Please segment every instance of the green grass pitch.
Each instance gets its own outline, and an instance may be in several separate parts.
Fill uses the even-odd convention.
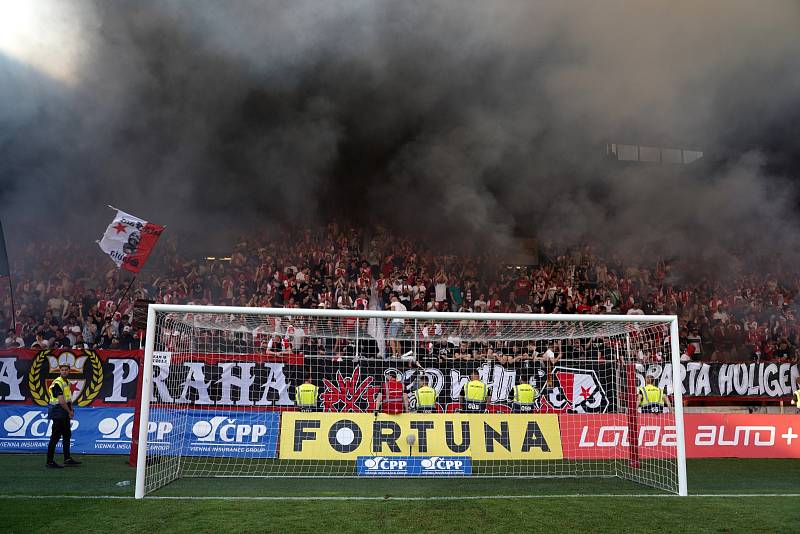
[[[619,479],[262,479],[181,479],[156,492],[157,497],[196,496],[218,496],[226,499],[132,499],[135,472],[118,456],[87,456],[79,469],[45,470],[42,455],[22,455],[0,454],[0,532],[51,532],[67,529],[83,533],[106,532],[351,532],[564,532],[800,532],[800,468],[799,460],[753,460],[729,459],[688,461],[690,498],[678,498]],[[265,500],[252,497],[290,497],[294,500]],[[343,500],[318,499],[322,497],[351,497]],[[117,486],[117,482],[131,480],[131,486]],[[412,496],[419,500],[401,500]]]

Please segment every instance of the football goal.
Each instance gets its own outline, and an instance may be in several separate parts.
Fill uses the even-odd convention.
[[[677,318],[671,316],[559,315],[316,310],[150,304],[148,314],[139,422],[136,498],[140,498],[177,479],[189,477],[546,477],[620,478],[685,496],[686,491],[682,395],[680,375]]]

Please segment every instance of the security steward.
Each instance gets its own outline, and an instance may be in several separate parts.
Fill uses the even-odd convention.
[[[531,413],[534,408],[534,403],[538,393],[536,389],[525,379],[520,375],[518,379],[518,384],[513,387],[513,398],[512,413]]]
[[[376,400],[375,415],[380,411],[386,414],[395,415],[408,411],[408,396],[405,390],[402,373],[390,373],[377,396]]]
[[[464,399],[464,411],[470,413],[484,413],[486,410],[487,386],[480,379],[477,371],[473,371],[471,375],[471,379],[467,384],[465,388]]]
[[[70,454],[71,428],[71,419],[75,416],[71,400],[71,391],[68,376],[70,366],[65,363],[59,366],[59,376],[51,384],[49,388],[49,397],[48,415],[52,422],[52,431],[48,447],[46,468],[61,468],[65,466],[77,466],[83,463],[72,458]],[[63,466],[54,461],[55,451],[58,441],[62,439],[64,462]]]
[[[436,391],[429,384],[429,378],[425,375],[420,376],[420,384],[415,392],[416,406],[417,413],[432,413],[436,412]]]
[[[797,391],[796,389],[793,393],[793,399],[791,400],[791,404],[795,406],[799,414],[800,412],[800,377],[798,377],[796,381]]]
[[[305,382],[296,388],[295,402],[301,412],[313,412],[318,411],[318,387],[314,385],[311,376],[307,376]]]
[[[641,413],[663,413],[665,405],[669,408],[669,401],[660,388],[654,385],[654,381],[652,376],[647,376],[645,380],[645,386],[638,388],[639,405]]]

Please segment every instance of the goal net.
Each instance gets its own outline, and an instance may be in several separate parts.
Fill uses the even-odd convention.
[[[673,387],[671,369],[680,369],[675,316],[538,315],[317,310],[151,305],[149,309],[140,414],[136,494],[139,498],[181,477],[368,477],[372,476],[575,477],[617,477],[685,496],[686,483],[681,386]],[[647,366],[662,359],[666,365]]]

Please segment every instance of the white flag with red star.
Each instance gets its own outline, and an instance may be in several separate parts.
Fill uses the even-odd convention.
[[[101,249],[110,256],[117,266],[132,272],[137,273],[141,270],[165,227],[148,222],[117,209],[117,214],[98,243]]]

